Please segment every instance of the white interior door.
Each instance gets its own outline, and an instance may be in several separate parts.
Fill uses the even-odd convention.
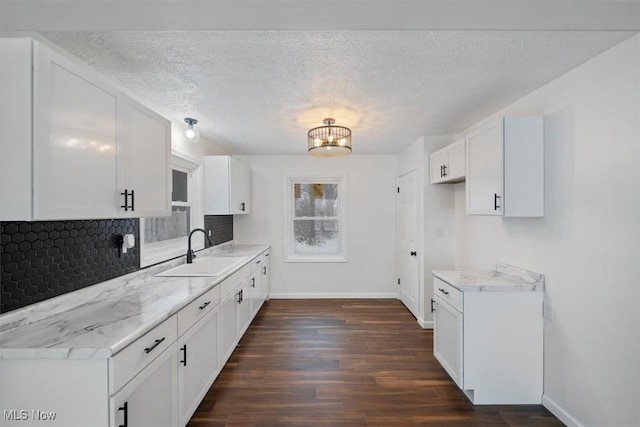
[[[400,299],[416,318],[418,318],[419,273],[418,242],[418,214],[417,191],[417,171],[413,170],[399,177],[398,213],[399,257]]]

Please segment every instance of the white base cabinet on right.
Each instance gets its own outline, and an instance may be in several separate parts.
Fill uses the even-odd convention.
[[[541,404],[543,389],[543,324],[542,313],[543,291],[518,291],[472,290],[462,291],[434,276],[434,296],[431,309],[434,313],[434,355],[451,377],[473,404]]]

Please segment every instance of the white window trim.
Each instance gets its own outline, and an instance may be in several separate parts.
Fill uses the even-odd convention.
[[[191,178],[189,181],[188,194],[192,198],[191,209],[191,219],[190,223],[191,229],[204,227],[203,190],[203,163],[196,158],[185,153],[173,151],[172,156],[171,169],[175,169],[190,174]],[[148,244],[144,244],[145,219],[140,217],[139,232],[140,236],[139,240],[140,244],[140,266],[145,267],[187,254],[188,240],[186,236],[174,239]],[[204,248],[204,236],[200,233],[195,233],[192,238],[192,249],[197,250]]]
[[[317,263],[331,263],[348,262],[347,241],[348,243],[347,224],[347,180],[346,176],[295,176],[295,177],[285,177],[285,224],[284,228],[285,250],[285,257],[284,262]],[[299,255],[293,253],[293,228],[294,208],[293,185],[295,183],[309,184],[318,183],[338,184],[338,203],[339,211],[338,218],[340,242],[340,253],[337,255]]]

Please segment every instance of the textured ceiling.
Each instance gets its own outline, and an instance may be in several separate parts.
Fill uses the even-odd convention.
[[[234,154],[300,154],[306,152],[306,130],[321,124],[324,117],[334,117],[338,124],[352,127],[354,154],[396,153],[422,135],[454,134],[491,114],[633,34],[629,32],[542,31],[294,31],[82,31],[44,32],[44,36],[85,61],[109,78],[125,91],[177,124],[185,117],[197,117],[203,138]]]

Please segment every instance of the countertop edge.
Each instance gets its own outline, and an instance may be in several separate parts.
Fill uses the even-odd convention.
[[[138,339],[179,312],[195,300],[217,286],[229,277],[249,264],[263,253],[272,247],[267,244],[233,244],[229,245],[222,245],[202,250],[198,252],[202,256],[228,256],[229,251],[245,246],[253,247],[250,255],[244,255],[245,261],[227,272],[223,276],[212,277],[212,281],[197,292],[193,293],[175,305],[169,310],[154,318],[144,322],[141,326],[118,341],[114,341],[109,347],[86,347],[82,346],[74,347],[0,347],[0,359],[81,359],[90,360],[108,359],[116,355]],[[135,272],[131,280],[136,282],[136,286],[141,286],[156,279],[155,275],[163,265],[165,270],[173,267],[175,260],[169,261]],[[17,322],[18,326],[7,331],[6,332],[37,322],[27,323]],[[165,281],[180,280],[180,277],[160,277]],[[75,310],[79,305],[71,305],[66,311]],[[56,311],[48,317],[53,317],[60,314]],[[108,281],[95,285],[96,286],[105,285]],[[37,321],[49,318],[45,316]]]

